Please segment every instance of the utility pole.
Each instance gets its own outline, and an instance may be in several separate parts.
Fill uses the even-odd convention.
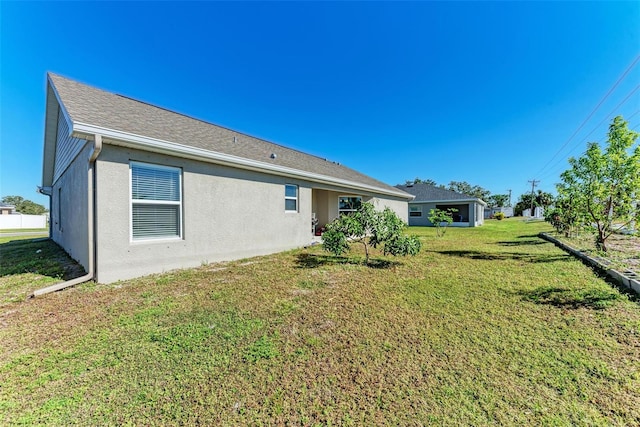
[[[532,218],[534,215],[534,204],[535,194],[534,192],[535,186],[541,181],[533,179],[535,180],[529,180],[528,182],[532,184],[531,197],[531,209],[530,214]]]
[[[510,189],[508,189],[508,194],[509,192],[508,199],[508,207],[511,207],[511,196],[512,190]]]

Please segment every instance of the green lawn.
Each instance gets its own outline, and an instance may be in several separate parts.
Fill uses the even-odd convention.
[[[482,228],[449,230],[443,239],[435,239],[435,229],[413,228],[409,232],[420,234],[424,249],[417,257],[380,260],[373,269],[353,262],[362,254],[352,253],[350,259],[329,257],[319,247],[157,275],[107,286],[90,284],[25,302],[12,302],[0,308],[0,424],[98,425],[263,425],[267,424],[324,425],[640,425],[640,304],[602,279],[595,272],[536,236],[549,228],[544,222],[488,221]]]
[[[30,236],[0,237],[0,311],[4,305],[12,302],[23,301],[33,291],[62,281],[65,277],[65,264],[71,261],[67,255],[52,241],[47,238]]]
[[[47,235],[50,229],[46,228],[33,228],[31,229],[0,229],[0,233],[12,233],[33,232],[42,232],[42,234]]]

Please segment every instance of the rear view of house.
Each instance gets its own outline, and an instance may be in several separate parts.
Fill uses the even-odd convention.
[[[47,90],[42,193],[50,195],[51,237],[88,270],[88,275],[103,283],[210,262],[266,254],[303,246],[311,241],[314,226],[320,227],[365,201],[371,201],[379,208],[389,207],[407,221],[407,203],[414,196],[342,165],[126,97],[105,91],[50,73],[47,78]]]
[[[475,227],[484,224],[484,209],[487,204],[481,199],[471,196],[424,183],[400,185],[395,187],[415,196],[415,199],[409,202],[408,209],[409,226],[429,226],[433,225],[429,219],[429,214],[432,208],[441,210],[456,209],[452,212],[453,222],[450,226],[465,227]]]

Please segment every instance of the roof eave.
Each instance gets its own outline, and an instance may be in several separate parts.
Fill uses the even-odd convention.
[[[420,200],[415,200],[408,202],[411,203],[444,203],[471,202],[475,202],[485,206],[488,204],[481,199],[475,198],[469,198],[467,199],[442,199]]]
[[[415,197],[401,190],[395,191],[323,175],[235,156],[188,146],[167,141],[79,122],[74,122],[73,127],[73,134],[78,137],[86,139],[96,134],[100,134],[105,138],[103,142],[118,145],[175,156],[231,166],[244,169],[284,176],[303,179],[323,184],[340,186],[381,195],[391,196],[411,200]]]
[[[47,74],[46,93],[46,108],[45,113],[43,159],[42,184],[44,187],[51,186],[53,182],[55,163],[55,156],[57,140],[59,114],[62,114],[67,123],[70,133],[73,128],[73,122],[61,101],[60,96],[49,74]]]

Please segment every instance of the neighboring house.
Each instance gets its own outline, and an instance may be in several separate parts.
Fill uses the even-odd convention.
[[[514,216],[514,212],[513,207],[485,207],[484,210],[484,219],[494,218],[495,214],[500,212],[504,214],[506,218],[512,217]]]
[[[0,202],[0,215],[9,215],[15,213],[15,206]]]
[[[467,227],[481,226],[484,222],[484,209],[487,204],[483,200],[474,197],[431,185],[420,183],[421,184],[398,185],[395,187],[415,196],[415,199],[409,202],[408,206],[409,212],[408,222],[410,226],[431,226],[433,225],[429,219],[431,209],[438,209],[445,210],[453,208],[458,210],[452,214],[454,222],[450,226]]]
[[[102,283],[206,263],[271,253],[307,245],[312,241],[313,222],[320,228],[343,212],[347,213],[365,201],[371,201],[380,209],[388,206],[407,221],[407,203],[413,196],[342,165],[123,96],[108,92],[53,74],[47,74],[47,89],[42,193],[50,196],[50,237],[83,265],[91,277]]]

